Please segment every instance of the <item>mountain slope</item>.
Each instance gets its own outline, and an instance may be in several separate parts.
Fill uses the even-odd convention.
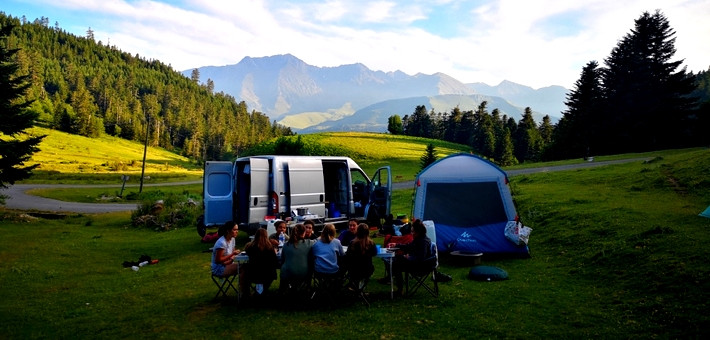
[[[474,94],[472,90],[462,83],[442,73],[431,75],[420,74],[409,76],[401,72],[391,72],[373,71],[361,64],[354,64],[335,67],[317,67],[309,65],[294,56],[289,54],[260,58],[245,57],[236,65],[199,68],[201,83],[211,79],[214,83],[214,91],[226,93],[246,102],[248,107],[264,113],[274,119],[287,115],[305,112],[325,112],[342,107],[347,104],[357,109],[381,101],[398,98],[444,94]],[[189,76],[192,71],[187,69],[183,74]]]
[[[358,131],[387,132],[388,117],[396,114],[402,117],[412,114],[417,106],[425,105],[428,111],[445,113],[450,112],[453,108],[458,107],[463,111],[476,110],[483,101],[487,102],[487,109],[489,113],[494,109],[498,108],[501,116],[506,115],[514,118],[517,122],[522,116],[524,108],[518,107],[499,97],[487,96],[476,94],[472,95],[450,95],[424,96],[387,100],[366,107],[357,111],[353,114],[338,120],[328,121],[302,129],[292,128],[296,131],[303,133],[322,131]],[[542,121],[543,114],[534,111],[533,116],[537,122]]]
[[[417,105],[424,105],[438,112],[448,112],[458,105],[463,110],[474,110],[482,100],[488,100],[489,112],[496,108],[517,119],[523,107],[531,107],[536,114],[536,121],[541,121],[541,117],[548,113],[554,122],[561,117],[566,89],[556,86],[535,90],[529,87],[505,81],[494,87],[481,83],[465,84],[443,73],[428,75],[420,73],[410,76],[400,71],[392,72],[373,71],[360,63],[333,67],[317,67],[309,65],[293,55],[287,54],[259,58],[245,57],[236,65],[199,67],[200,81],[205,84],[211,78],[216,92],[223,92],[245,102],[250,109],[264,113],[281,124],[303,132],[312,131],[369,131],[385,131],[387,117],[393,114],[405,115],[412,113]],[[189,77],[193,70],[187,70],[182,73]],[[488,97],[468,97],[476,95]]]

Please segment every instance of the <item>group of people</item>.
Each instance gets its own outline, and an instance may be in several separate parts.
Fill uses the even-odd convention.
[[[376,245],[371,239],[368,225],[352,218],[348,223],[348,228],[336,236],[336,230],[333,224],[326,224],[318,238],[313,233],[315,223],[309,220],[295,225],[290,235],[282,246],[280,261],[277,256],[279,244],[279,234],[286,236],[286,223],[280,220],[275,224],[276,232],[270,236],[264,228],[258,228],[252,241],[246,244],[244,250],[249,257],[249,262],[237,273],[237,265],[233,262],[241,250],[235,249],[235,242],[238,232],[238,226],[233,222],[228,222],[219,229],[220,237],[213,248],[211,269],[213,274],[219,276],[240,275],[240,290],[248,297],[251,284],[255,284],[257,293],[268,290],[273,281],[277,279],[277,269],[280,268],[281,275],[279,289],[284,292],[293,289],[297,290],[309,286],[312,275],[327,275],[345,278],[352,283],[369,279],[375,270],[371,259],[377,255]],[[402,272],[416,266],[417,262],[431,256],[430,247],[431,241],[426,236],[426,229],[420,220],[415,220],[412,225],[413,242],[405,244],[389,244],[388,247],[396,247],[400,249],[393,263],[393,272],[398,296],[402,290]],[[348,245],[345,252],[343,244]]]

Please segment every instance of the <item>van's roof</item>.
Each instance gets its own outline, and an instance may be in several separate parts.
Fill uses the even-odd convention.
[[[306,158],[309,159],[332,160],[347,161],[351,167],[359,167],[359,165],[349,157],[345,156],[309,156],[287,155],[258,155],[254,156],[239,157],[236,161],[244,161],[253,158],[270,159],[275,160],[279,159],[283,161],[287,161],[289,159],[302,159]]]

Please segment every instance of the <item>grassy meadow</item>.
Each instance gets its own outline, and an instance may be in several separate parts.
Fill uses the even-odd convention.
[[[60,219],[41,219],[20,212],[0,210],[0,338],[244,338],[367,338],[390,339],[427,338],[450,339],[473,338],[707,338],[710,334],[710,311],[709,219],[697,215],[710,204],[710,149],[687,149],[653,153],[650,160],[571,171],[515,176],[510,181],[519,216],[533,230],[530,240],[531,259],[484,258],[483,264],[505,269],[511,279],[498,282],[474,282],[465,277],[472,265],[442,256],[439,270],[452,276],[454,281],[441,284],[438,300],[421,291],[411,298],[389,299],[389,287],[373,281],[367,286],[372,306],[368,308],[354,298],[345,298],[342,305],[331,310],[288,305],[275,295],[263,305],[236,305],[234,299],[213,300],[216,289],[209,276],[210,255],[193,228],[180,228],[162,232],[130,226],[130,212],[95,215],[73,214]],[[418,170],[418,160],[429,141],[392,138],[369,159],[355,159],[363,166],[393,165],[393,173],[412,178]],[[411,212],[412,189],[395,191],[392,212]],[[358,134],[325,134],[317,137],[360,147],[371,141],[359,141]],[[123,261],[136,261],[143,253],[161,261],[135,272],[122,266]],[[374,279],[383,276],[383,265],[376,259]],[[236,244],[242,250],[248,236],[241,232]],[[453,147],[440,155],[459,151]]]
[[[22,183],[121,183],[121,175],[128,175],[131,179],[126,183],[139,183],[142,168],[143,150],[143,144],[110,136],[104,136],[97,138],[89,138],[49,129],[38,127],[30,129],[31,134],[46,136],[39,146],[40,151],[34,154],[27,165],[38,164],[34,176]],[[149,147],[147,151],[145,175],[150,177],[149,182],[183,181],[200,179],[202,174],[202,166],[191,161],[187,158],[167,151],[161,148]]]

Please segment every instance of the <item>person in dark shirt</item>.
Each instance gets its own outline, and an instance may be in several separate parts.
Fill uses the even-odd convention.
[[[279,265],[275,249],[269,240],[266,229],[261,228],[256,231],[254,240],[246,245],[244,250],[249,257],[249,262],[246,264],[243,277],[240,281],[242,291],[245,296],[249,296],[249,285],[253,283],[257,285],[257,293],[260,294],[267,291],[271,284],[277,277],[277,269]]]
[[[317,240],[317,236],[315,234],[315,222],[312,220],[307,220],[303,222],[304,228],[305,226],[305,231],[303,239]]]
[[[368,280],[375,270],[371,259],[377,254],[376,246],[369,236],[369,229],[368,225],[364,223],[360,223],[357,228],[356,237],[351,243],[347,250],[346,254],[348,275],[350,282],[358,282],[361,280]]]
[[[354,219],[350,219],[348,225],[348,229],[347,229],[343,231],[339,234],[338,238],[343,246],[349,246],[350,242],[356,237],[356,232],[358,225],[358,220],[353,218]]]
[[[432,256],[431,251],[431,241],[426,234],[426,228],[421,220],[417,219],[412,224],[412,231],[413,239],[409,244],[389,243],[388,248],[400,248],[394,259],[392,268],[397,289],[395,293],[400,296],[402,292],[403,280],[402,273],[409,270],[417,268],[422,265],[422,262]]]

